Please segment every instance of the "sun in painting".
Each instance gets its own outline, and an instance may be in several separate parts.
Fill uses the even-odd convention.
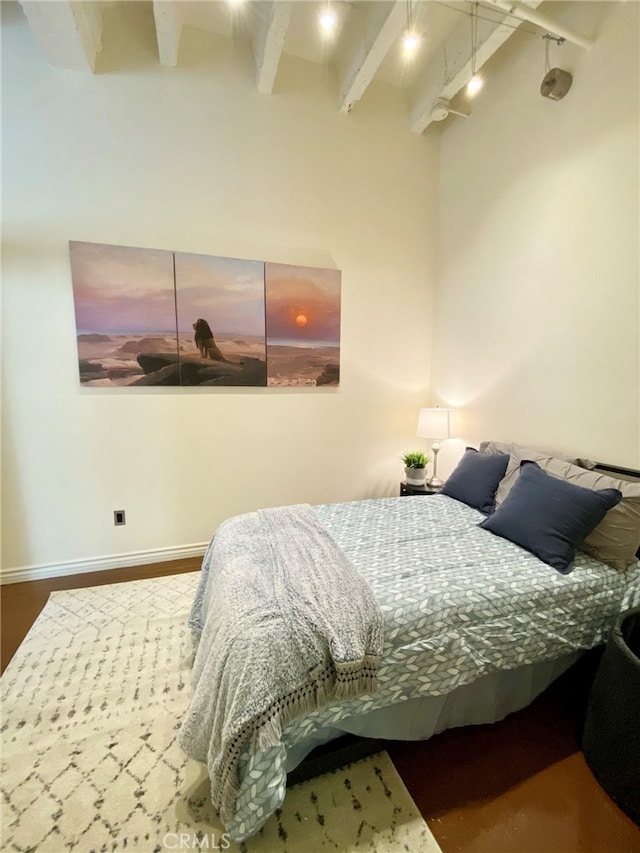
[[[308,319],[306,315],[301,313],[296,316],[295,322],[297,326],[301,328],[305,327],[308,323]]]

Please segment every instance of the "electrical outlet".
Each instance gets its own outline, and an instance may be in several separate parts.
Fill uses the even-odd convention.
[[[124,510],[115,510],[113,514],[114,516],[114,526],[121,526],[126,524],[126,516]]]

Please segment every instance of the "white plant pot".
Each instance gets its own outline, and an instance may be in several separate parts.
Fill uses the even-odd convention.
[[[420,486],[425,484],[427,474],[427,468],[409,468],[405,467],[405,478],[408,485]]]

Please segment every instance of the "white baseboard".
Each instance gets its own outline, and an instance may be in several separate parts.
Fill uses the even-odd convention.
[[[203,556],[208,543],[197,543],[193,544],[167,548],[147,550],[87,559],[64,562],[12,568],[0,571],[0,584],[4,584],[40,580],[55,577],[141,565]]]

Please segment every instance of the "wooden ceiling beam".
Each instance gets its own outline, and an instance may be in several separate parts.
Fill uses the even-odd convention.
[[[256,17],[256,22],[252,31],[252,41],[256,66],[256,79],[258,91],[267,94],[272,93],[291,15],[292,3],[285,0],[274,0],[267,6],[267,12]]]
[[[174,0],[153,0],[153,9],[159,58],[161,65],[174,68],[178,63],[178,53],[183,21],[179,3]]]
[[[586,50],[590,50],[595,45],[595,40],[559,23],[552,18],[536,11],[533,4],[522,3],[517,0],[482,0],[487,5],[499,9],[521,20],[535,24],[549,33],[579,46]]]
[[[40,45],[49,63],[54,66],[67,69],[94,72],[96,57],[102,46],[102,8],[100,3],[83,0],[60,0],[51,3],[46,0],[21,0],[21,5],[33,34]]]
[[[340,76],[338,108],[340,112],[349,112],[355,103],[361,99],[393,44],[407,24],[407,6],[405,0],[396,0],[392,2],[376,2],[369,4],[363,19],[355,20],[353,26],[359,30],[351,42],[351,49],[340,65],[343,70]]]

